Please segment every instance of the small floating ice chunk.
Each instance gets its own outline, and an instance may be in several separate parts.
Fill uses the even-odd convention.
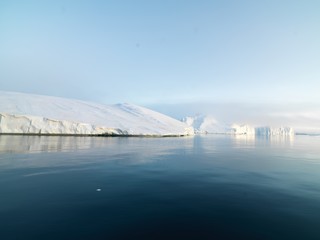
[[[99,188],[97,189],[95,190],[99,192],[102,190]]]

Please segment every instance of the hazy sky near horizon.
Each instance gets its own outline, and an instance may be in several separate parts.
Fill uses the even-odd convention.
[[[238,1],[234,0],[218,1],[209,0],[195,1],[182,0],[126,1],[117,0],[111,1],[27,1],[1,0],[0,8],[0,90],[24,92],[82,99],[107,103],[129,102],[147,106],[157,106],[169,104],[183,104],[199,102],[228,104],[233,102],[247,104],[257,103],[266,104],[320,104],[320,1],[300,0]]]

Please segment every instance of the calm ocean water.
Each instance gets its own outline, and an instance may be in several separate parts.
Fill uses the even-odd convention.
[[[252,138],[218,135],[209,135],[181,138],[132,138],[0,136],[0,239],[197,239],[320,239],[320,138],[313,136],[296,136],[292,138]]]

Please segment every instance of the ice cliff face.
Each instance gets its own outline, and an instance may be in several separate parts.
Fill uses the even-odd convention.
[[[15,134],[42,134],[75,135],[125,135],[128,133],[119,129],[115,129],[103,127],[98,127],[93,125],[68,121],[54,120],[46,118],[34,116],[4,114],[0,114],[0,133]]]
[[[279,136],[289,136],[294,135],[294,130],[289,127],[255,127],[248,125],[243,125],[233,124],[229,125],[220,123],[210,116],[197,116],[193,117],[187,117],[181,120],[191,127],[195,128],[195,133],[201,133],[199,134],[207,133],[211,133],[215,134],[219,133],[223,134],[246,135],[250,135]]]
[[[269,127],[258,127],[256,128],[255,129],[256,135],[260,135],[273,136],[280,135],[284,136],[289,135],[294,135],[294,131],[293,128],[287,127],[279,127],[275,128]]]
[[[155,136],[178,135],[186,135],[193,134],[193,129],[181,122],[172,118],[154,111],[135,105],[129,104],[106,105],[76,100],[45,96],[0,91],[0,133],[33,134],[46,134],[99,135],[103,134],[110,135],[150,135]]]

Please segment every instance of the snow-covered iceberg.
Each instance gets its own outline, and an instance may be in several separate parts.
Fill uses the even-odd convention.
[[[184,123],[170,117],[143,107],[131,104],[126,104],[107,105],[77,100],[46,96],[0,91],[0,133],[13,134],[57,134],[80,135],[136,135],[159,136],[173,136],[192,135],[194,132],[193,128]]]
[[[231,131],[229,126],[224,124],[220,124],[214,117],[210,116],[200,115],[196,115],[198,116],[190,117],[186,117],[182,119],[182,122],[186,123],[188,126],[194,128],[195,133],[198,134],[215,133],[219,134],[220,133],[225,133],[229,131]]]
[[[230,132],[227,133],[229,133],[239,135],[254,135],[256,134],[255,129],[255,128],[246,124],[242,125],[236,124],[232,124],[230,128]]]
[[[294,135],[294,130],[290,127],[269,127],[271,126],[264,127],[256,126],[252,126],[245,124],[241,125],[237,124],[226,124],[220,123],[214,118],[211,116],[200,115],[193,117],[187,117],[181,120],[189,126],[194,128],[195,133],[202,134],[206,133],[207,134],[222,134],[245,135],[252,135],[275,136],[289,136]]]

